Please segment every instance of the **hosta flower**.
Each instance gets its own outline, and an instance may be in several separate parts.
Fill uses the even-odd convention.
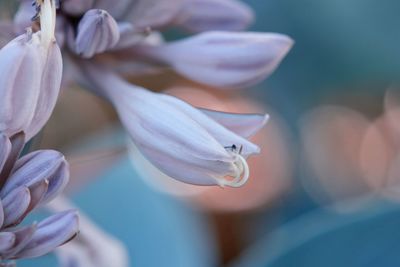
[[[236,31],[245,29],[253,19],[253,13],[248,6],[236,0],[144,0],[134,1],[126,0],[110,1],[64,0],[58,13],[58,20],[61,26],[57,27],[57,36],[65,36],[66,40],[64,44],[65,55],[70,55],[97,60],[106,58],[108,63],[125,64],[127,60],[139,64],[151,64],[157,67],[170,66],[180,74],[195,81],[216,87],[231,88],[241,88],[253,85],[267,78],[275,69],[290,49],[293,43],[290,38],[282,34],[262,33],[241,33]],[[193,32],[218,31],[199,35],[191,38],[169,44],[149,44],[146,37],[165,27],[179,27]],[[25,27],[27,22],[19,18],[15,20],[19,29]],[[18,18],[25,13],[27,6],[22,3]],[[31,7],[33,15],[35,10]]]
[[[69,178],[68,165],[63,156],[58,152],[50,150],[37,151],[26,155],[18,159],[21,150],[24,144],[24,136],[21,132],[9,138],[0,133],[0,240],[0,266],[8,266],[6,260],[37,257],[46,254],[75,236],[78,230],[78,219],[76,211],[71,210],[58,213],[40,222],[25,226],[18,226],[31,211],[55,198],[65,187]]]
[[[60,50],[54,38],[55,16],[55,8],[50,2],[50,0],[46,0],[43,5],[41,19],[41,32],[33,33],[29,28],[26,33],[19,36],[10,42],[4,47],[0,51],[0,131],[10,136],[21,131],[25,132],[27,139],[31,138],[42,128],[49,118],[56,103],[60,88],[62,73],[62,62]]]
[[[260,129],[267,122],[268,116],[251,114],[247,115],[223,113],[207,110],[200,110],[174,97],[162,94],[154,93],[142,88],[129,84],[107,70],[98,68],[90,65],[86,70],[87,75],[101,91],[116,107],[122,121],[139,150],[157,167],[169,176],[188,183],[202,185],[214,185],[238,187],[244,184],[249,176],[249,169],[245,158],[259,152],[259,148],[246,139]]]
[[[29,24],[24,17],[36,17],[39,10],[41,32],[57,32],[50,37],[48,33],[43,38],[47,44],[56,36],[62,47],[63,56],[68,58],[75,80],[108,99],[116,108],[123,124],[142,153],[157,167],[168,175],[185,182],[204,185],[239,186],[245,183],[249,175],[246,157],[258,153],[259,148],[246,139],[266,123],[266,115],[227,114],[197,109],[178,99],[144,89],[126,82],[121,78],[122,74],[139,74],[149,69],[162,69],[169,66],[183,76],[198,82],[220,88],[244,88],[260,82],[273,72],[290,49],[293,41],[285,35],[270,33],[251,33],[237,32],[246,28],[253,19],[253,13],[247,5],[236,0],[120,0],[115,1],[101,0],[63,0],[55,17],[54,3],[51,17],[44,6],[51,1],[34,1],[34,7],[29,7],[26,0],[21,0],[21,7],[14,21],[16,29],[24,28]],[[168,27],[177,27],[200,34],[166,44],[158,31]],[[40,28],[35,21],[31,29]],[[48,22],[57,18],[57,25]],[[46,103],[43,107],[52,106]]]
[[[171,65],[179,73],[195,81],[219,87],[248,87],[262,81],[267,76],[273,72],[292,46],[293,41],[285,35],[277,34],[253,33],[244,33],[222,32],[214,31],[200,34],[196,36],[167,44],[156,46],[144,46],[139,48],[141,52],[149,57],[156,59]]]

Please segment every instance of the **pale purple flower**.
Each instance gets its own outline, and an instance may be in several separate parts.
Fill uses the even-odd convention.
[[[57,28],[58,35],[67,37],[65,55],[76,55],[96,60],[107,58],[108,63],[122,64],[127,60],[143,65],[152,64],[156,67],[170,66],[180,74],[195,81],[216,87],[229,88],[242,88],[251,86],[265,79],[273,72],[290,49],[293,43],[290,38],[282,34],[264,33],[241,33],[236,31],[245,29],[253,20],[253,13],[247,5],[237,0],[140,0],[136,1],[128,0],[108,1],[63,0],[58,14],[58,18],[64,26]],[[150,45],[144,37],[150,33],[168,27],[179,27],[194,32],[213,31],[169,44]],[[16,14],[26,14],[26,6],[22,2],[21,11]],[[16,18],[16,22],[24,20]],[[123,55],[134,55],[129,57]]]
[[[78,34],[76,38],[75,45],[75,52],[85,58],[91,58],[96,54],[101,53],[114,47],[118,42],[120,38],[120,34],[117,22],[115,21],[107,11],[98,9],[93,9],[85,13],[78,26]]]
[[[293,40],[283,34],[267,33],[256,33],[250,32],[242,33],[224,32],[214,31],[200,34],[183,40],[156,46],[147,45],[139,48],[140,52],[151,58],[162,61],[174,67],[177,72],[195,81],[218,87],[238,88],[249,87],[263,80],[273,72],[290,49],[293,44]]]
[[[62,73],[62,63],[61,52],[55,40],[56,14],[55,2],[48,0],[43,0],[37,8],[40,15],[40,31],[34,33],[29,29],[5,45],[0,51],[0,201],[0,266],[12,266],[14,259],[39,257],[46,254],[69,240],[77,234],[78,228],[78,221],[77,212],[73,210],[62,212],[49,217],[43,221],[26,226],[19,226],[25,217],[34,209],[47,203],[56,197],[65,187],[69,179],[68,165],[63,155],[56,151],[48,150],[35,151],[19,158],[20,153],[25,144],[25,140],[32,137],[42,128],[49,118],[56,102],[60,88]],[[23,15],[29,13],[26,5],[22,5],[23,10],[17,13],[15,23],[24,24]]]
[[[101,90],[102,95],[109,99],[116,107],[122,122],[138,148],[155,166],[168,175],[183,182],[201,185],[214,185],[238,187],[244,184],[250,175],[246,159],[250,155],[259,153],[259,147],[246,139],[267,123],[268,115],[218,113],[217,111],[200,110],[174,97],[162,94],[154,93],[142,88],[130,84],[121,79],[110,71],[92,66],[87,66],[85,74],[97,88]]]
[[[0,133],[0,233],[0,266],[8,266],[7,260],[38,257],[46,254],[69,240],[78,233],[78,218],[75,209],[58,213],[40,222],[25,226],[18,226],[32,210],[51,201],[65,188],[69,178],[68,165],[63,155],[56,151],[48,150],[43,150],[30,153],[18,159],[24,144],[24,133],[18,133],[10,138]]]
[[[142,153],[163,172],[179,180],[194,184],[240,186],[247,180],[249,173],[246,158],[259,152],[259,148],[246,139],[267,122],[267,115],[227,114],[197,109],[178,99],[161,94],[157,94],[130,84],[120,78],[122,71],[140,73],[146,68],[153,69],[171,67],[180,74],[195,81],[221,88],[244,88],[262,81],[274,71],[294,43],[286,35],[271,33],[252,33],[236,32],[245,29],[253,20],[253,13],[247,5],[235,0],[130,0],[107,1],[63,0],[56,17],[53,7],[50,14],[43,12],[43,4],[51,2],[36,1],[36,9],[31,7],[31,17],[39,11],[42,42],[49,44],[57,36],[63,49],[63,56],[68,58],[76,80],[109,100],[116,108],[123,124]],[[178,27],[193,32],[206,32],[170,43],[164,43],[158,31],[168,27]],[[29,14],[28,7],[22,0],[21,7],[15,20],[16,28],[27,25],[23,14]],[[15,132],[28,123],[24,121],[15,127]],[[42,107],[52,107],[52,100]],[[38,84],[48,84],[48,76],[44,83],[40,80]],[[23,91],[19,94],[34,93]]]
[[[48,120],[55,105],[57,100],[60,88],[62,75],[62,61],[60,49],[55,41],[54,35],[55,27],[55,8],[49,7],[43,8],[43,14],[41,17],[41,31],[34,33],[28,29],[26,33],[17,37],[0,50],[0,131],[10,136],[21,131],[25,132],[27,139],[29,139],[38,133]],[[47,5],[50,5],[49,0],[46,0]]]

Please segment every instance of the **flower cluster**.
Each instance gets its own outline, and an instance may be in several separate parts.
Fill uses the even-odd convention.
[[[139,150],[158,168],[169,176],[188,183],[203,185],[242,186],[250,176],[246,158],[259,152],[259,147],[246,140],[267,122],[268,115],[246,114],[229,114],[197,109],[176,98],[144,89],[127,82],[122,78],[124,74],[139,75],[149,70],[158,71],[168,67],[185,77],[197,82],[222,89],[248,87],[262,81],[272,73],[290,49],[294,41],[285,35],[274,33],[241,32],[253,21],[253,14],[250,8],[237,0],[120,0],[116,1],[100,0],[64,0],[57,4],[49,0],[35,1],[21,0],[21,5],[15,17],[13,26],[14,30],[42,28],[42,32],[55,32],[56,39],[63,52],[63,57],[68,59],[66,82],[77,81],[94,92],[108,99],[115,107],[123,123]],[[51,113],[58,93],[57,86],[61,77],[60,57],[57,45],[51,42],[53,36],[41,34],[41,46],[47,46],[48,53],[35,63],[33,58],[19,60],[26,69],[33,64],[45,66],[40,80],[35,82],[41,89],[38,94],[23,101],[4,103],[10,105],[3,117],[15,121],[11,131],[16,132],[24,125],[28,138],[36,134]],[[196,35],[178,41],[164,42],[159,30],[168,27],[180,28]],[[29,32],[12,41],[29,47],[37,45],[35,35]],[[28,87],[13,81],[14,94],[33,94],[32,85]],[[25,72],[33,78],[23,79],[32,84],[37,74],[29,69]],[[46,3],[53,6],[52,12],[42,12]],[[40,28],[37,22],[32,23],[31,18],[37,18],[40,13]],[[17,113],[21,120],[12,119]],[[37,114],[36,120],[27,115]],[[53,9],[59,4],[57,15]],[[25,115],[15,109],[26,110]],[[11,50],[10,44],[2,50]],[[8,101],[17,101],[12,96]],[[30,129],[29,124],[37,127]],[[5,120],[0,118],[0,124]]]
[[[56,197],[65,187],[69,178],[68,166],[62,154],[56,151],[46,150],[32,152],[18,159],[20,153],[24,145],[24,133],[18,133],[10,138],[0,133],[0,257],[0,266],[10,266],[11,263],[3,261],[13,259],[38,257],[51,251],[56,247],[66,242],[76,235],[78,231],[78,218],[75,209],[58,213],[40,222],[21,227],[17,227],[29,213],[37,207],[47,203]]]
[[[25,226],[19,226],[25,217],[34,209],[49,202],[62,192],[69,179],[68,165],[63,155],[56,151],[48,150],[35,151],[19,158],[26,141],[36,135],[48,120],[55,105],[60,88],[62,73],[62,61],[61,52],[54,38],[55,14],[55,6],[47,0],[39,11],[41,23],[40,31],[34,33],[32,29],[12,40],[0,50],[0,189],[0,266],[11,266],[15,264],[12,260],[22,258],[29,258],[41,256],[72,239],[78,233],[78,216],[76,210],[71,210],[60,212],[40,222]]]
[[[124,75],[138,75],[151,71],[162,71],[166,67],[189,79],[218,89],[243,88],[251,86],[265,79],[273,72],[290,49],[294,41],[285,35],[273,33],[243,32],[253,20],[253,13],[249,7],[237,0],[62,0],[20,0],[19,8],[12,22],[1,22],[0,44],[8,43],[0,50],[0,196],[2,206],[0,215],[0,254],[2,260],[43,255],[74,236],[78,230],[76,213],[72,211],[57,214],[40,223],[21,228],[15,228],[32,209],[53,199],[65,186],[68,180],[67,164],[60,153],[53,151],[36,151],[18,159],[22,146],[41,130],[49,118],[54,108],[62,85],[66,86],[73,82],[77,82],[112,103],[135,144],[147,159],[165,174],[184,182],[194,184],[240,187],[250,178],[246,157],[259,152],[259,147],[247,139],[265,125],[268,119],[267,114],[234,114],[196,108],[174,97],[142,88],[126,81]],[[159,30],[169,27],[179,28],[195,35],[177,41],[165,42]],[[13,40],[4,41],[14,35]]]

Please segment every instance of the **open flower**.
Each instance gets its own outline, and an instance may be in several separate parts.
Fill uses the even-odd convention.
[[[65,187],[69,178],[68,165],[63,156],[59,152],[48,150],[36,151],[18,159],[21,150],[24,144],[24,134],[20,133],[9,138],[0,133],[0,201],[1,205],[0,212],[0,266],[7,266],[6,260],[37,257],[45,254],[68,241],[78,233],[78,219],[76,211],[71,210],[58,213],[38,223],[20,227],[17,227],[31,211],[55,198]]]

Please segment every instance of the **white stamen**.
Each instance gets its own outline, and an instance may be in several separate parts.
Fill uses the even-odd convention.
[[[249,177],[249,168],[247,162],[245,158],[239,154],[236,154],[237,159],[234,163],[234,164],[236,168],[235,175],[233,179],[229,180],[225,177],[221,178],[220,177],[216,178],[217,181],[220,186],[223,187],[227,186],[237,188],[242,186],[248,181]]]
[[[43,1],[40,8],[40,13],[41,35],[41,41],[44,46],[47,47],[49,46],[51,42],[53,42],[55,38],[56,14],[56,7],[54,1],[55,0],[43,0]]]

